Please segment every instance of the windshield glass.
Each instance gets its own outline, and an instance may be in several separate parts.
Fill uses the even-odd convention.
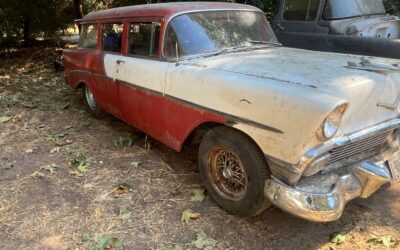
[[[324,11],[323,15],[325,19],[339,19],[352,17],[369,15],[384,14],[386,13],[382,0],[327,0]]]
[[[278,42],[266,19],[263,13],[247,11],[228,11],[212,11],[192,13],[180,15],[176,17],[170,22],[166,32],[164,52],[165,57],[170,58],[176,58],[178,50],[178,57],[192,56],[193,55],[217,52],[226,49],[235,48],[245,46],[258,46]]]

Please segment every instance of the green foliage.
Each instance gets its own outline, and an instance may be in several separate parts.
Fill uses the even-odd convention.
[[[388,13],[391,13],[389,14],[400,16],[400,0],[384,0],[385,7]]]
[[[58,32],[74,25],[74,20],[78,15],[74,6],[75,1],[69,0],[17,0],[0,0],[0,45],[16,38],[23,38],[26,40],[39,36],[47,38],[51,38],[60,33]],[[109,8],[140,4],[164,2],[170,2],[167,0],[80,0],[83,14],[87,14],[91,12]],[[279,4],[279,0],[226,0],[226,1],[253,5],[263,10],[266,14],[269,20],[272,21],[273,17],[277,12]],[[400,0],[383,0],[388,13],[400,16]]]

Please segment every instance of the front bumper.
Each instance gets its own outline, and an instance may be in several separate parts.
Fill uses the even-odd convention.
[[[287,185],[275,178],[266,181],[264,192],[265,196],[276,206],[298,217],[308,220],[319,222],[327,222],[339,219],[343,212],[345,205],[351,200],[357,197],[367,198],[384,184],[390,182],[394,177],[398,179],[398,173],[400,173],[400,165],[397,160],[393,161],[389,167],[389,161],[381,162],[375,162],[370,160],[348,168],[348,172],[341,175],[335,174],[327,174],[319,176],[313,181],[293,187]]]

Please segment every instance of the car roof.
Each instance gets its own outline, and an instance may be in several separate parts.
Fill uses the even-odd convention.
[[[248,5],[224,2],[171,2],[169,3],[163,3],[151,4],[137,5],[124,7],[114,8],[106,10],[99,11],[91,13],[85,16],[81,19],[76,21],[82,23],[92,21],[127,18],[138,17],[159,17],[168,18],[177,14],[188,12],[196,11],[209,10],[245,10],[260,11],[258,8]]]

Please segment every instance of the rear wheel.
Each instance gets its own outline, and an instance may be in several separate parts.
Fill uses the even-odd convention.
[[[95,117],[99,117],[104,113],[98,108],[96,100],[89,86],[85,84],[83,87],[83,91],[85,103],[90,114]]]
[[[220,206],[232,213],[242,216],[253,216],[262,212],[272,204],[264,196],[264,188],[265,182],[270,176],[266,160],[264,155],[254,142],[243,133],[227,127],[218,127],[211,130],[204,136],[200,145],[199,154],[199,160],[200,172],[204,180],[208,191]]]

